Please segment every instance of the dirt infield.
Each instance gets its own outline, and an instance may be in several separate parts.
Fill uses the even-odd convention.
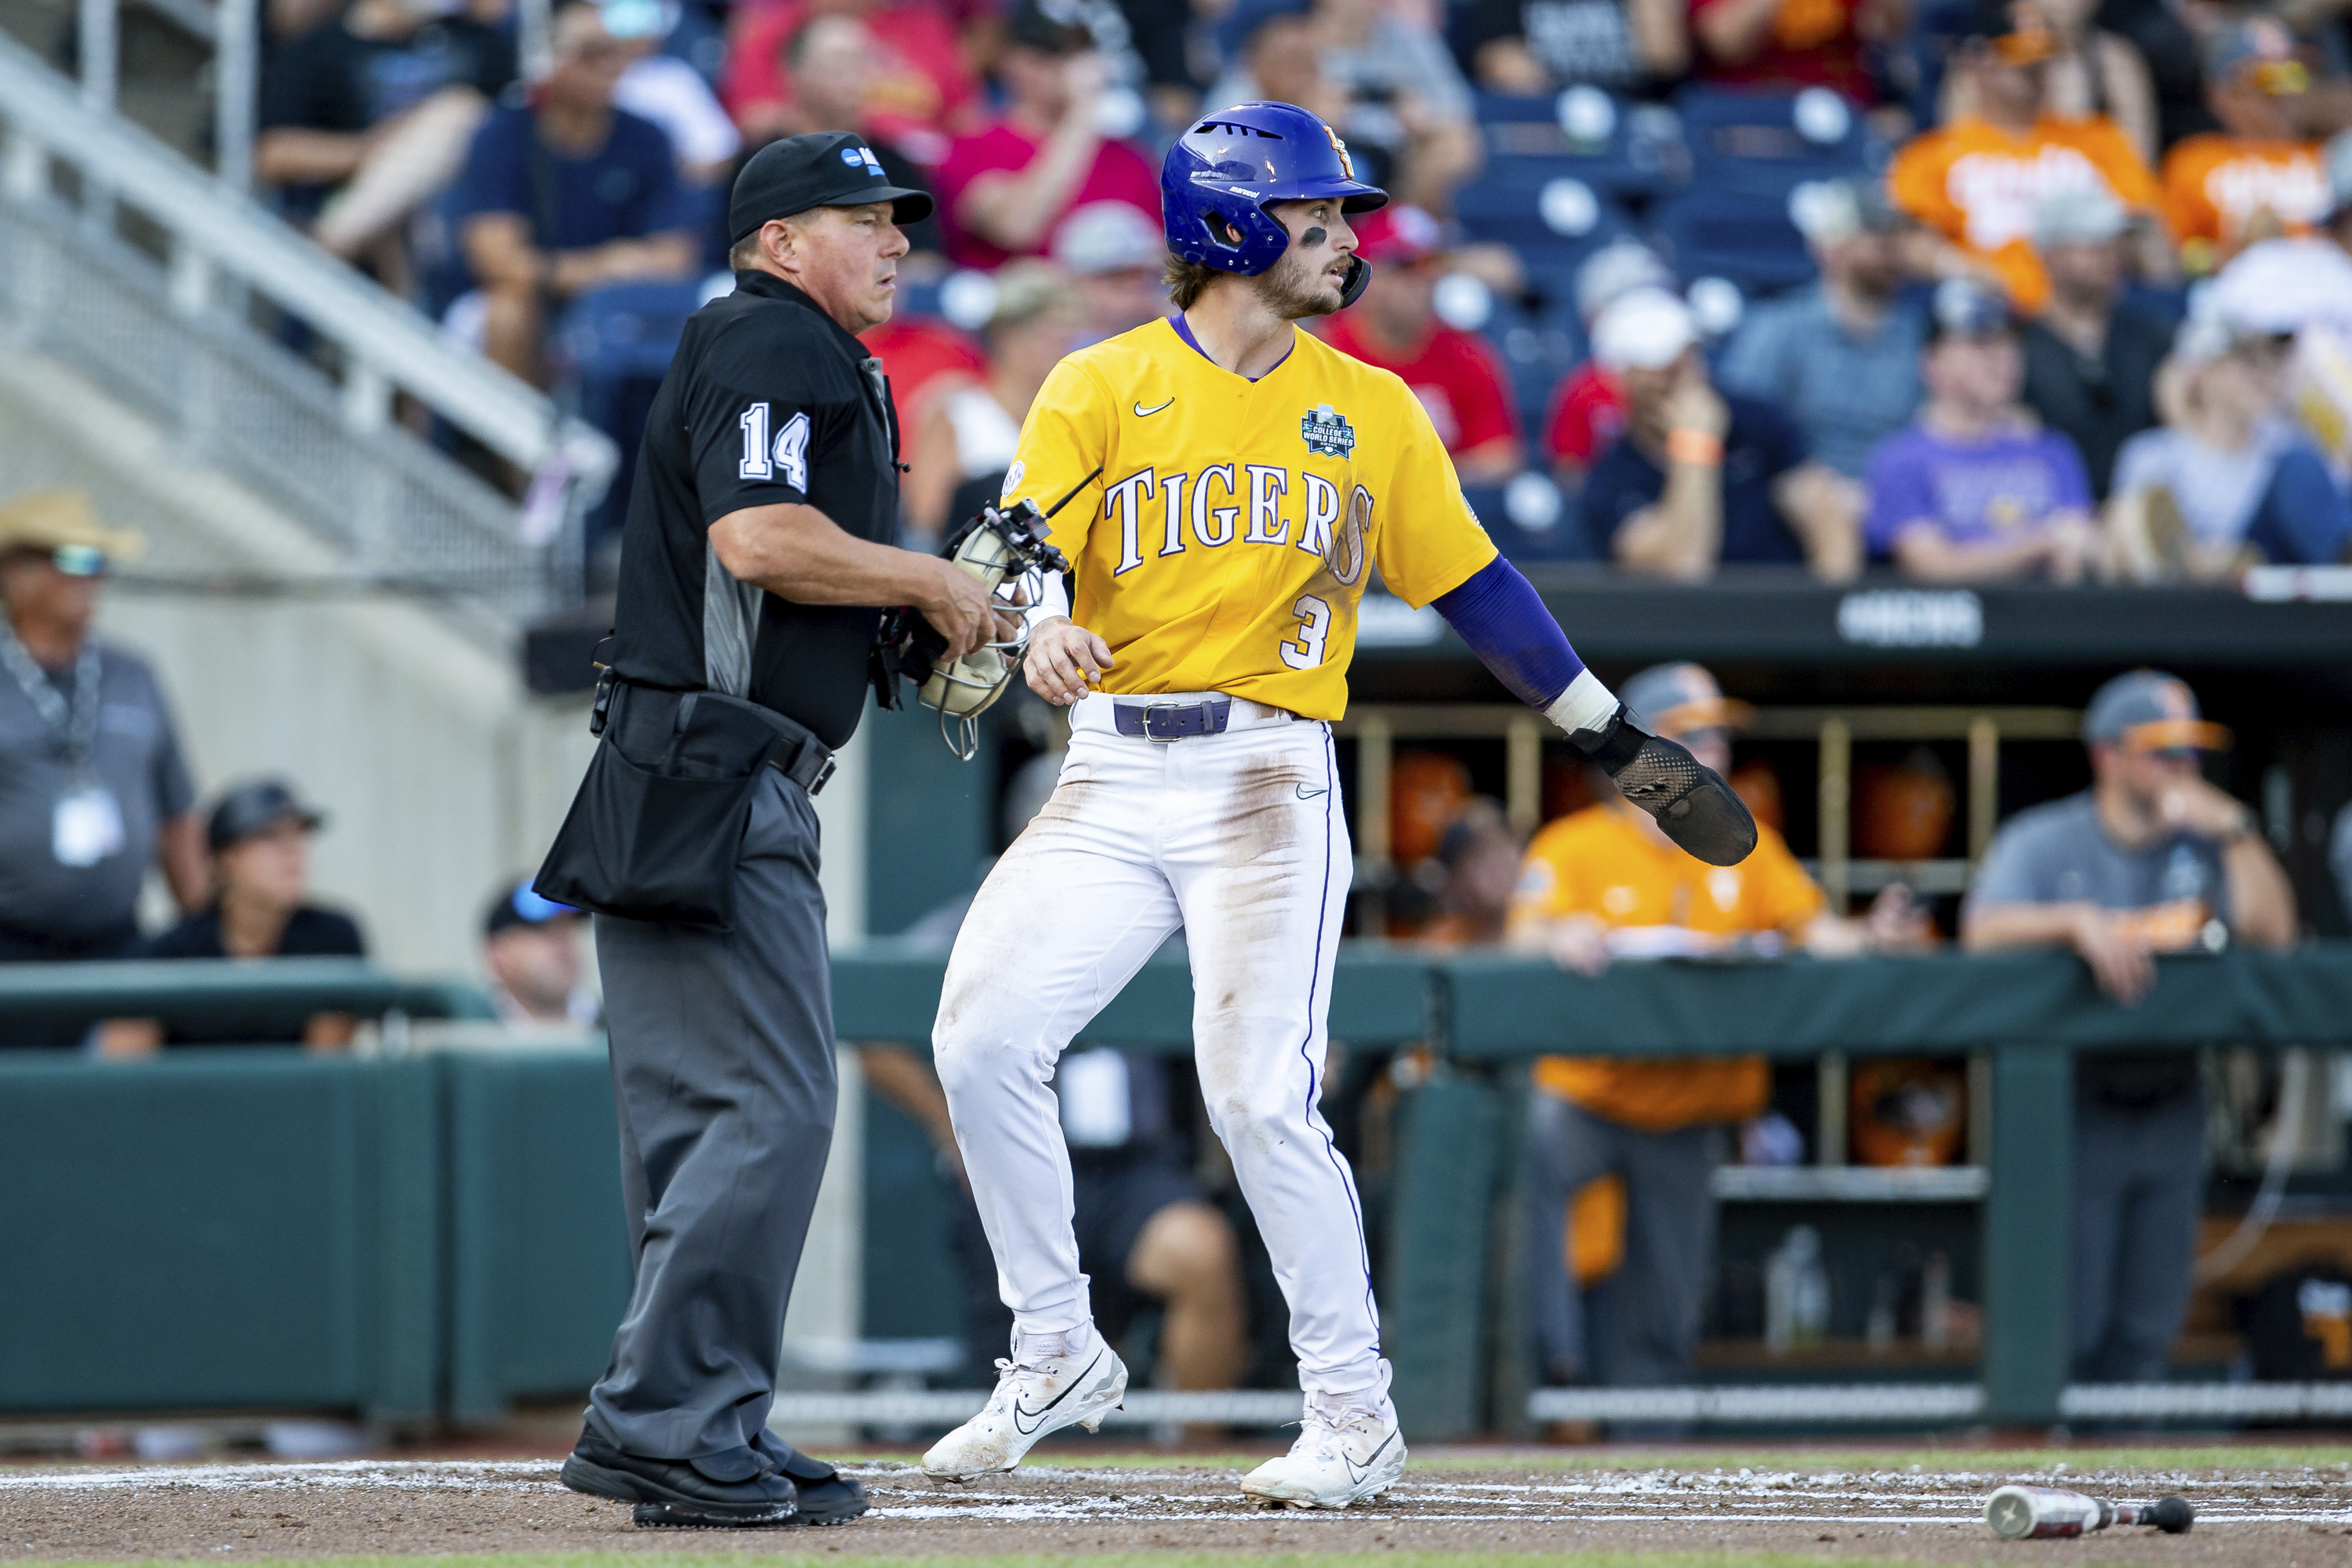
[[[2336,1448],[2305,1454],[2182,1455],[2214,1464],[2018,1468],[1996,1455],[1947,1454],[1937,1463],[1822,1463],[1807,1457],[1641,1463],[1626,1456],[1564,1466],[1557,1454],[1433,1456],[1376,1505],[1336,1515],[1245,1507],[1235,1488],[1243,1461],[1140,1456],[1108,1462],[1043,1464],[968,1487],[929,1483],[902,1460],[862,1460],[854,1467],[874,1495],[874,1514],[854,1526],[823,1531],[664,1532],[633,1529],[626,1510],[561,1489],[551,1460],[172,1465],[0,1470],[0,1558],[63,1560],[589,1553],[881,1554],[948,1558],[984,1554],[1266,1553],[1768,1553],[1930,1563],[2129,1563],[2330,1568],[2352,1563],[2352,1459]],[[2198,1507],[2197,1529],[2184,1538],[2119,1530],[2075,1542],[2000,1542],[1980,1522],[1983,1496],[2008,1479],[2040,1479],[2124,1500],[2179,1491]]]

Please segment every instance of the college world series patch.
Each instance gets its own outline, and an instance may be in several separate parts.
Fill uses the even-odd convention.
[[[1344,416],[1336,413],[1329,405],[1318,405],[1306,415],[1302,421],[1302,437],[1310,454],[1349,458],[1356,443],[1355,433]]]

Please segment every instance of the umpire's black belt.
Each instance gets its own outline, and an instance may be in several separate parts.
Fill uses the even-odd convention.
[[[835,771],[836,757],[797,721],[742,700],[708,692],[684,692],[618,682],[619,689],[606,727],[625,752],[640,757],[662,754],[684,725],[679,710],[687,704],[717,702],[750,711],[742,716],[772,730],[782,742],[768,763],[812,796],[820,793]]]

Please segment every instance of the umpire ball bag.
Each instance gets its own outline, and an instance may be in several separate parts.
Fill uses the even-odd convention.
[[[711,691],[682,693],[618,682],[607,670],[592,726],[601,737],[582,784],[532,888],[551,901],[622,918],[729,931],[733,927],[735,868],[761,774],[772,764],[785,766],[814,740],[801,725],[753,702]]]

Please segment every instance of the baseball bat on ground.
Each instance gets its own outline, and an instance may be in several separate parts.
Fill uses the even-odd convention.
[[[2194,1512],[2184,1498],[2170,1495],[2153,1504],[2111,1503],[2067,1489],[2011,1484],[1997,1489],[1986,1502],[1985,1521],[2004,1540],[2071,1538],[2116,1525],[2141,1525],[2177,1534],[2189,1531]]]

